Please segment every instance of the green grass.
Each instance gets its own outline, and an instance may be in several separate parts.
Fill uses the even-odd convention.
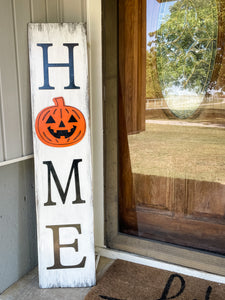
[[[168,125],[150,124],[146,124],[146,130],[138,134],[128,136],[132,167],[132,172],[137,173],[177,178],[185,178],[203,181],[218,182],[225,184],[225,130],[221,128],[208,128],[185,126]]]

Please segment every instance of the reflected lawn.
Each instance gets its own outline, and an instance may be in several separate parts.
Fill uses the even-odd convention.
[[[148,175],[152,175],[179,178],[185,179],[185,178],[203,181],[225,183],[225,128],[209,127],[189,126],[176,125],[172,120],[171,124],[146,123],[146,130],[138,134],[128,136],[130,151],[132,168],[132,172]]]

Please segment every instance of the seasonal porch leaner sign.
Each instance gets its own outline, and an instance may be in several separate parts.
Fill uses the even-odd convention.
[[[36,202],[37,220],[39,271],[39,284],[41,288],[60,287],[78,287],[91,286],[95,284],[95,264],[93,230],[92,178],[89,115],[87,44],[84,24],[50,24],[29,24],[29,49],[31,84],[31,91],[35,169]]]

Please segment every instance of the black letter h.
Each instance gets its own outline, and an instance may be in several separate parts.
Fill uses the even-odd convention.
[[[55,89],[55,88],[49,85],[49,72],[48,68],[51,67],[69,67],[69,82],[70,82],[68,86],[64,87],[64,89],[80,89],[80,87],[75,85],[74,80],[74,62],[73,51],[74,47],[80,45],[77,43],[65,43],[62,45],[68,47],[69,61],[69,63],[49,63],[48,60],[48,48],[54,44],[48,43],[39,43],[36,45],[42,47],[43,51],[43,64],[44,82],[44,86],[38,88],[42,90],[49,89]]]

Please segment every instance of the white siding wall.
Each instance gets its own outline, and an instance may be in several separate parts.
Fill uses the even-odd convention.
[[[86,0],[0,0],[0,92],[0,162],[1,162],[28,155],[33,153],[32,144],[31,124],[30,101],[29,75],[28,56],[27,33],[27,24],[30,22],[77,22],[81,21],[86,22]]]
[[[12,159],[25,157],[33,153],[31,127],[30,92],[28,55],[27,32],[27,23],[32,22],[86,22],[86,0],[0,0],[0,293],[26,273],[37,264],[36,237],[35,202],[34,195],[33,160],[27,160],[7,165]]]

